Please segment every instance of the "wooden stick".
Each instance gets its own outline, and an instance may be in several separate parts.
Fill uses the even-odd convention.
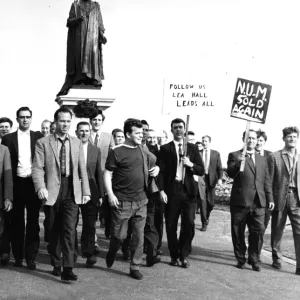
[[[77,19],[77,0],[74,0],[74,1],[73,5],[74,3],[75,12],[75,16]]]
[[[250,121],[247,121],[246,126],[246,132],[244,142],[243,152],[242,152],[244,156],[245,156],[247,148],[247,142],[249,134],[250,125]],[[243,172],[244,170],[245,164],[245,160],[241,162],[240,168],[240,172]]]
[[[187,156],[187,151],[188,135],[189,125],[190,115],[187,115],[186,124],[186,132],[185,136],[183,140],[183,155],[186,156]],[[186,169],[187,168],[183,167],[182,174],[182,182],[184,185],[185,173]]]

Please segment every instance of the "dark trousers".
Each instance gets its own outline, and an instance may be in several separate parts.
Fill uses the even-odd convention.
[[[200,214],[202,226],[208,224],[209,219],[212,209],[213,211],[214,205],[214,189],[209,186],[209,178],[207,174],[205,176],[205,199],[200,198],[199,204],[200,208]]]
[[[62,264],[64,268],[73,268],[74,264],[75,235],[75,230],[78,214],[78,205],[74,201],[72,185],[72,177],[62,177],[61,183],[61,187],[58,198],[55,204],[52,206],[45,205],[44,209],[45,213],[45,223],[49,233],[49,243],[47,248],[51,258],[51,265],[55,267],[61,267]],[[63,260],[61,263],[61,252],[63,255]]]
[[[14,186],[14,199],[12,212],[11,233],[11,241],[12,251],[15,259],[23,259],[24,247],[25,249],[25,257],[26,261],[35,260],[37,254],[39,249],[40,242],[39,233],[40,229],[39,222],[39,211],[42,204],[36,195],[32,178],[27,178],[15,177]],[[25,207],[26,209],[26,229],[25,226]]]
[[[132,229],[131,248],[131,261],[130,268],[133,270],[138,270],[140,265],[142,261],[143,250],[144,236],[144,230],[146,218],[147,210],[147,204],[148,200],[146,199],[139,201],[121,201],[117,208],[112,208],[112,224],[109,251],[116,253],[126,237],[128,233],[128,222],[131,218]]]
[[[158,193],[156,194],[155,195],[155,207],[154,222],[156,230],[158,234],[158,242],[157,249],[160,249],[162,245],[163,231],[164,218],[165,208],[165,203],[164,203],[160,200],[159,193]]]
[[[247,249],[245,241],[245,230],[247,224],[249,232],[248,243],[248,261],[251,263],[257,263],[258,259],[259,249],[259,241],[262,237],[264,229],[265,208],[257,208],[230,206],[231,218],[231,231],[235,257],[241,264],[246,262],[245,254]]]
[[[260,254],[263,246],[264,240],[264,235],[269,223],[272,213],[271,211],[266,208],[265,210],[265,214],[264,229],[262,237],[259,241],[259,256]]]
[[[191,197],[187,194],[186,189],[181,183],[175,182],[173,190],[173,195],[169,198],[165,208],[166,228],[168,242],[168,246],[170,253],[171,258],[174,259],[180,258],[180,260],[184,260],[189,254],[194,233],[194,228],[195,208],[196,204]],[[180,233],[179,240],[178,242],[177,233],[178,219],[181,214],[181,228]]]
[[[158,234],[156,230],[154,222],[155,208],[155,194],[152,194],[150,198],[147,205],[147,214],[145,227],[144,231],[145,245],[147,249],[147,256],[146,258],[147,262],[152,262],[153,260],[157,255],[157,249],[159,238]]]
[[[4,211],[4,209],[0,209],[0,255],[5,253],[10,254],[11,249],[10,245],[11,237],[11,222],[12,216],[11,211],[9,212]],[[2,229],[1,227],[2,225]]]

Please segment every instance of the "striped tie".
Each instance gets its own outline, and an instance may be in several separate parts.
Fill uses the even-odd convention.
[[[61,174],[62,176],[66,176],[66,150],[65,143],[67,139],[62,140],[62,139],[59,138],[59,140],[62,144],[60,151],[59,157],[61,170]]]
[[[99,137],[98,133],[97,133],[94,141],[94,145],[97,146],[98,145]]]

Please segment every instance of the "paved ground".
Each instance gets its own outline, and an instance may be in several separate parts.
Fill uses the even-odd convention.
[[[112,299],[132,300],[149,299],[250,299],[286,299],[299,299],[300,289],[300,276],[295,275],[294,261],[284,262],[282,271],[275,270],[270,267],[271,261],[270,252],[264,251],[262,255],[262,272],[254,272],[249,265],[244,270],[236,269],[230,236],[230,220],[228,212],[219,209],[213,211],[208,229],[205,233],[199,231],[200,225],[198,214],[197,219],[196,234],[190,259],[191,265],[190,269],[184,269],[170,266],[167,254],[166,242],[164,238],[162,263],[148,269],[144,263],[141,270],[145,278],[141,281],[132,280],[128,275],[129,263],[122,261],[120,254],[112,268],[107,270],[105,263],[105,255],[107,250],[108,242],[104,237],[101,228],[98,232],[100,245],[103,250],[99,257],[97,265],[92,269],[86,269],[84,265],[85,259],[79,258],[75,271],[79,278],[77,282],[69,284],[63,283],[57,278],[50,274],[52,269],[49,263],[49,258],[45,250],[45,244],[42,242],[40,254],[37,259],[38,266],[36,271],[30,271],[25,268],[14,268],[11,262],[9,266],[0,269],[0,299]]]

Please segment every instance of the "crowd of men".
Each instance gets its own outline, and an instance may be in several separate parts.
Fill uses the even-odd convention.
[[[201,231],[206,232],[215,203],[215,188],[217,184],[222,185],[223,169],[219,152],[210,148],[212,138],[208,135],[204,135],[201,142],[196,142],[194,131],[186,131],[184,120],[177,118],[171,121],[172,141],[168,142],[168,136],[166,130],[159,134],[153,130],[145,120],[126,119],[123,129],[114,129],[111,134],[101,131],[105,117],[100,109],[90,116],[89,122],[82,121],[77,124],[75,138],[69,132],[73,113],[63,106],[54,113],[54,121],[43,120],[40,131],[30,130],[33,115],[29,107],[21,107],[16,113],[18,130],[10,133],[13,123],[9,118],[0,118],[0,259],[3,266],[8,264],[12,251],[15,267],[23,267],[24,257],[28,269],[35,270],[40,243],[39,213],[42,205],[45,216],[44,223],[44,238],[53,268],[52,274],[66,281],[76,281],[78,276],[72,271],[78,255],[77,228],[80,211],[82,218],[81,253],[86,259],[86,267],[91,269],[96,263],[100,249],[97,243],[96,223],[99,218],[105,228],[105,236],[111,240],[105,261],[108,268],[113,266],[117,252],[121,247],[124,260],[130,260],[130,276],[140,281],[143,277],[139,270],[144,252],[146,256],[146,264],[149,268],[160,262],[164,220],[165,224],[171,266],[190,267],[188,257],[192,250],[192,243],[195,233],[195,214],[200,211]],[[230,203],[232,241],[238,268],[243,269],[247,260],[254,271],[260,271],[261,253],[264,233],[271,218],[271,239],[273,267],[280,270],[282,257],[281,242],[288,215],[292,225],[296,256],[296,274],[300,275],[300,206],[299,195],[300,173],[299,156],[296,149],[299,136],[298,127],[285,127],[283,131],[284,149],[276,152],[271,152],[264,149],[267,138],[266,132],[250,130],[243,134],[244,149],[228,154],[227,173],[233,180]],[[245,231],[247,225],[249,233],[247,259],[246,254]],[[180,217],[181,223],[179,233],[177,225]]]

